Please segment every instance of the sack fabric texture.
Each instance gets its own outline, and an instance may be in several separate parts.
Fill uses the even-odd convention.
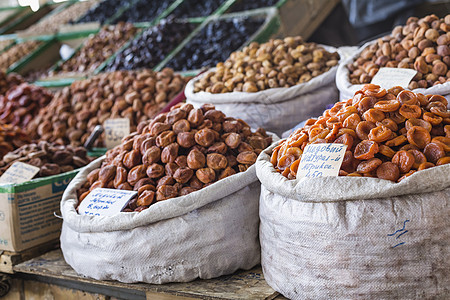
[[[218,94],[213,94],[205,91],[194,93],[194,82],[206,75],[205,73],[189,81],[185,89],[186,102],[198,107],[206,103],[210,103],[223,112],[228,116],[243,119],[253,128],[261,127],[267,130],[276,133],[279,137],[285,131],[292,128],[301,121],[312,117],[316,117],[324,111],[327,105],[338,101],[338,93],[335,83],[335,78],[337,65],[328,71],[316,77],[305,83],[300,84],[287,88],[273,88],[253,93],[241,92],[234,92]],[[329,46],[323,46],[329,51],[337,51],[337,49]]]
[[[258,237],[259,220],[258,215],[260,184],[256,176],[254,165],[244,172],[228,177],[200,190],[187,195],[158,202],[142,212],[120,213],[113,216],[91,216],[79,215],[76,210],[77,200],[76,190],[84,183],[89,172],[102,164],[103,157],[94,161],[81,171],[71,182],[64,194],[61,203],[63,222],[61,237],[61,248],[66,262],[80,274],[100,280],[116,280],[127,283],[136,282],[143,282],[159,284],[170,282],[187,282],[198,278],[207,279],[233,273],[238,269],[249,269],[260,262],[260,247]]]
[[[303,178],[299,180],[289,180],[277,173],[270,162],[270,154],[274,146],[260,153],[256,164],[257,175],[262,184],[260,202],[260,224],[261,262],[265,278],[271,287],[291,299],[450,299],[450,165],[439,166],[418,172],[397,183],[375,178],[353,177],[337,177]]]
[[[356,51],[354,51],[352,55],[345,60],[341,60],[336,74],[336,85],[339,91],[339,98],[341,101],[349,99],[353,97],[356,91],[360,90],[365,84],[358,84],[354,85],[350,83],[349,76],[349,71],[347,65],[355,61],[363,50],[367,47],[377,42],[376,40],[365,44]],[[429,88],[418,88],[411,91],[417,93],[421,93],[425,95],[431,94],[435,94],[444,96],[448,100],[450,100],[450,81],[442,84],[438,84]]]

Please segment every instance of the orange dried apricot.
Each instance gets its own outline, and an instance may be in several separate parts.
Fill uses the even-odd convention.
[[[408,105],[418,105],[419,103],[419,102],[415,93],[412,92],[407,90],[403,90],[398,94],[396,99],[403,105],[405,104]]]
[[[449,164],[450,162],[450,156],[446,156],[441,158],[437,161],[436,165],[438,166],[440,165]]]
[[[419,118],[421,116],[422,112],[421,108],[417,105],[414,105],[404,104],[400,107],[399,111],[399,115],[400,114],[407,119],[415,118]]]
[[[406,137],[404,135],[400,135],[392,139],[387,141],[385,144],[387,146],[391,147],[395,147],[403,144],[408,141]]]
[[[431,142],[426,145],[423,151],[428,161],[433,163],[436,164],[439,159],[443,157],[445,157],[445,153],[444,148],[442,145],[437,143]]]
[[[417,169],[418,169],[419,165],[427,161],[426,157],[425,156],[421,151],[413,149],[406,151],[414,156],[414,162],[412,168]]]
[[[425,163],[420,164],[418,168],[417,169],[418,171],[434,167],[436,165],[430,162],[423,162]]]
[[[375,158],[371,158],[371,159],[360,162],[357,167],[356,171],[360,173],[369,173],[377,169],[382,163],[381,159]]]
[[[389,140],[391,137],[393,132],[388,128],[384,126],[379,126],[370,130],[370,131],[368,135],[368,139],[379,143]]]
[[[354,156],[356,159],[365,160],[372,158],[373,158],[376,153],[378,153],[379,148],[377,143],[372,141],[366,140],[364,140],[357,144],[354,151]]]
[[[394,156],[391,161],[398,166],[401,173],[407,173],[412,167],[415,161],[415,159],[413,155],[406,151],[402,150],[397,152]]]
[[[431,140],[431,136],[429,132],[424,128],[419,126],[412,126],[407,132],[407,138],[410,144],[411,144],[418,147],[419,149],[423,149]]]
[[[362,121],[357,125],[356,129],[356,133],[359,139],[363,140],[367,140],[368,138],[368,134],[369,134],[371,129],[375,128],[377,126],[373,123],[368,121]]]
[[[377,177],[381,179],[384,179],[393,181],[397,181],[400,175],[400,173],[399,169],[397,165],[391,162],[384,162],[377,168],[376,173]]]
[[[423,116],[423,120],[427,121],[428,122],[432,125],[434,126],[438,125],[442,122],[443,118],[434,114],[430,112],[424,112]]]
[[[383,100],[385,101],[380,101],[376,103],[375,102],[374,108],[379,110],[383,112],[391,112],[395,111],[400,108],[401,103],[397,100]]]

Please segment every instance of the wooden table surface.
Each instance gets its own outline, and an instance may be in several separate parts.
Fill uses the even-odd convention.
[[[218,278],[206,280],[197,280],[187,283],[172,283],[159,285],[140,283],[132,284],[128,284],[115,281],[100,281],[78,275],[64,260],[61,250],[59,249],[47,253],[14,266],[14,273],[13,278],[18,278],[25,281],[31,281],[44,282],[50,285],[55,285],[64,287],[70,290],[77,290],[122,299],[234,299],[286,299],[275,291],[265,282],[261,267],[261,265],[247,271],[238,271],[232,275],[222,276]]]

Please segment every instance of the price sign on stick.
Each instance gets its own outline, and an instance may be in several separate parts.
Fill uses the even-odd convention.
[[[105,134],[105,143],[107,148],[110,149],[120,144],[122,138],[130,134],[130,120],[127,118],[118,118],[114,119],[106,119],[103,125]]]
[[[311,144],[305,147],[297,172],[297,178],[310,177],[315,177],[338,176],[341,165],[346,151],[347,145],[330,143],[331,144]]]
[[[413,69],[401,68],[380,68],[373,78],[371,82],[373,84],[379,85],[383,88],[387,89],[391,88],[395,86],[400,86],[404,88],[407,88],[410,82],[414,77],[417,73],[417,71]]]
[[[130,200],[137,195],[137,191],[119,190],[115,189],[101,188],[96,188],[89,193],[83,200],[78,207],[78,211],[80,215],[110,216],[114,215],[122,211]]]
[[[25,182],[31,180],[40,170],[40,168],[35,166],[20,162],[15,162],[6,170],[0,178],[0,184],[16,184]]]

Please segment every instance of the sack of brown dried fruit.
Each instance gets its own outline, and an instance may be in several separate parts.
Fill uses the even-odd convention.
[[[301,120],[320,114],[325,108],[331,99],[336,99],[338,95],[334,80],[338,62],[340,58],[335,48],[304,42],[301,37],[288,37],[283,40],[271,40],[265,44],[252,43],[241,51],[233,52],[225,62],[217,64],[216,68],[188,82],[185,91],[187,102],[196,105],[211,103],[228,115],[243,119],[253,127],[262,127],[279,135],[297,124]]]
[[[450,147],[450,120],[445,97],[433,95],[426,96],[397,88],[386,91],[377,86],[367,85],[347,102],[339,102],[316,120],[311,120],[287,139],[261,153],[256,164],[258,178],[261,182],[260,219],[261,260],[266,281],[276,290],[291,299],[445,299],[450,295],[450,204]],[[346,144],[348,148],[338,177],[324,177],[295,179],[303,149],[310,143],[335,143]]]
[[[434,15],[430,15],[420,19],[411,16],[404,26],[396,26],[389,35],[367,43],[360,48],[354,55],[340,64],[336,76],[336,84],[340,93],[340,99],[348,99],[366,83],[370,83],[377,72],[383,67],[394,68],[404,68],[416,70],[417,72],[408,85],[409,90],[425,94],[439,94],[449,98],[450,94],[450,45],[450,14],[441,19]]]
[[[60,206],[64,220],[61,238],[61,246],[65,259],[78,273],[101,280],[118,280],[124,282],[146,282],[150,283],[187,282],[199,277],[205,279],[231,273],[239,269],[248,269],[260,262],[258,205],[260,185],[256,177],[254,163],[259,153],[271,143],[271,138],[262,129],[253,133],[245,122],[228,117],[208,104],[197,110],[190,104],[182,104],[148,122],[139,123],[138,131],[123,139],[122,144],[111,150],[103,157],[93,162],[76,177],[65,192]],[[138,191],[137,198],[130,201],[124,211],[114,216],[94,217],[78,214],[77,206],[95,187],[102,187]]]

